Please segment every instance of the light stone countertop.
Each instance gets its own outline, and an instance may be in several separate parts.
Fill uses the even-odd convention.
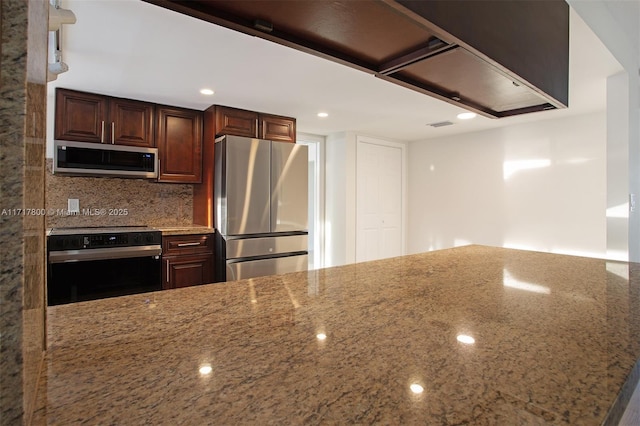
[[[164,227],[153,227],[156,229],[160,230],[163,236],[174,235],[184,235],[207,234],[214,234],[216,229],[200,225],[193,225],[191,226],[186,226]]]
[[[615,424],[635,386],[640,355],[640,264],[480,246],[458,248],[320,270],[57,306],[48,309],[48,349],[40,383],[33,425],[100,424],[206,425],[385,424],[582,425]],[[412,385],[421,385],[422,393],[412,393]]]

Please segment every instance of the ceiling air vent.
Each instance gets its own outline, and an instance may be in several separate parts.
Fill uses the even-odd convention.
[[[453,123],[449,121],[443,121],[439,122],[428,124],[430,126],[435,128],[452,125]]]

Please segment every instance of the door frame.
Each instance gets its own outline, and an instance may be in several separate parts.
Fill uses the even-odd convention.
[[[357,166],[358,162],[357,159],[361,144],[370,144],[393,148],[397,148],[401,150],[401,214],[401,255],[407,254],[406,241],[406,230],[408,215],[408,204],[407,199],[408,189],[407,180],[408,172],[407,143],[386,140],[362,135],[357,135],[356,140],[356,194],[358,190],[359,172]],[[355,236],[355,250],[357,251],[358,244],[358,225],[357,221],[359,216],[358,207],[356,197],[356,210],[355,215],[356,219]],[[357,252],[354,258],[357,259]]]
[[[313,214],[315,235],[312,236],[315,243],[313,249],[313,269],[319,269],[324,267],[325,263],[324,250],[325,252],[325,231],[324,227],[325,221],[325,147],[326,139],[324,136],[305,133],[297,133],[296,138],[296,143],[307,145],[315,145],[316,149],[316,155],[315,159],[316,167],[315,175],[316,185],[315,197],[316,210]]]

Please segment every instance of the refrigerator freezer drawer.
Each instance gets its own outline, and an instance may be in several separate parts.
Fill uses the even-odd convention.
[[[226,243],[226,258],[231,259],[278,254],[294,252],[308,251],[308,235],[298,235],[276,236],[238,239],[229,239]]]
[[[234,261],[227,261],[227,268],[226,281],[232,281],[263,276],[283,274],[291,272],[303,271],[308,269],[308,254],[257,260],[232,262]]]

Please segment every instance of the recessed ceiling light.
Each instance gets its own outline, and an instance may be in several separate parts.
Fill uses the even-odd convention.
[[[470,112],[465,112],[457,115],[457,118],[463,120],[471,119],[476,117],[477,115],[476,113]]]
[[[205,89],[207,88],[199,90],[201,91],[199,92],[204,95],[213,95],[214,93],[214,91],[210,89]]]
[[[320,112],[316,115],[321,118],[325,118],[328,117],[328,113],[324,112]]]

